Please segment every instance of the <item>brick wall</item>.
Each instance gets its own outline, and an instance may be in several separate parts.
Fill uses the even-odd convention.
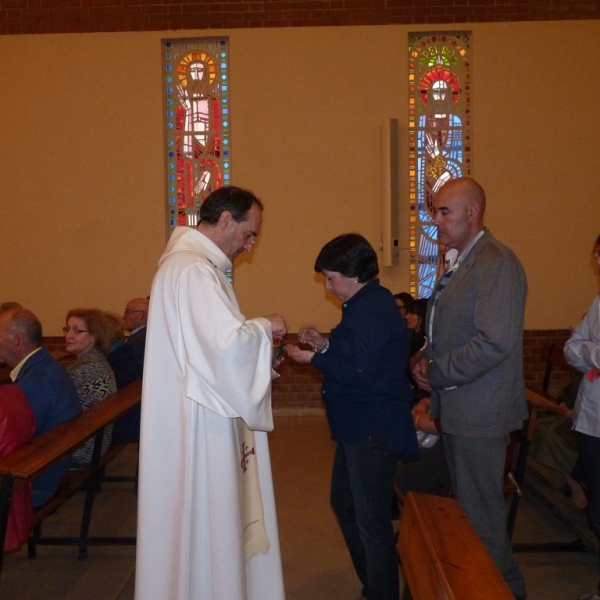
[[[180,0],[0,0],[0,35],[17,34],[135,31],[154,31],[192,29],[327,26],[401,24],[445,24],[472,22],[486,22],[595,19],[600,18],[600,3],[593,0],[333,0],[228,0],[199,2]]]
[[[545,365],[542,358],[542,349],[545,344],[557,344],[562,346],[566,340],[570,337],[571,330],[557,329],[559,330],[526,330],[524,333],[524,372],[526,384],[535,386],[541,388],[544,375]],[[551,379],[549,392],[554,395],[558,395],[568,380],[569,374],[558,369],[554,369]]]
[[[50,352],[55,351],[65,351],[65,340],[64,336],[45,336],[42,341],[42,345]]]
[[[320,387],[322,380],[322,376],[310,366],[297,364],[287,359],[278,370],[282,376],[273,383],[273,400],[275,409],[284,414],[315,414],[323,411],[320,399]],[[526,384],[541,387],[544,374],[545,366],[542,356],[543,345],[549,343],[564,344],[570,335],[570,330],[558,329],[554,330],[525,330],[524,335],[524,372]],[[555,394],[559,392],[566,382],[568,375],[555,371],[552,378],[550,392]]]
[[[324,410],[320,398],[320,389],[323,377],[320,373],[308,365],[300,365],[288,359],[277,369],[280,375],[273,383],[273,405],[275,412],[279,415],[306,415],[323,414]],[[525,379],[527,384],[541,387],[545,365],[542,358],[542,351],[544,344],[549,343],[563,344],[570,335],[570,330],[556,329],[558,330],[525,330],[524,335],[524,365]],[[44,337],[43,344],[50,350],[64,350],[64,337]],[[557,370],[553,375],[552,380],[551,393],[558,393],[566,381],[566,377]],[[295,335],[288,335],[288,341],[296,342]]]
[[[272,390],[274,411],[279,415],[309,415],[324,414],[324,409],[320,397],[320,391],[323,378],[320,372],[308,365],[301,365],[287,358],[277,370],[281,376],[273,382]]]

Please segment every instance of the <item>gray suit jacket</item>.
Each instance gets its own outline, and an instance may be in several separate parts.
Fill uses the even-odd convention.
[[[440,416],[442,428],[445,433],[469,437],[498,437],[521,427],[527,413],[523,368],[523,343],[524,309],[527,292],[526,276],[519,260],[513,252],[494,238],[486,229],[482,236],[456,270],[439,296],[434,312],[430,340],[429,336],[432,307],[430,303],[427,319],[428,344],[427,353],[430,360],[428,375],[432,389],[432,416]]]

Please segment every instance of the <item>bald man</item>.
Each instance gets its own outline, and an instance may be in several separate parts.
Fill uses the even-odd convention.
[[[131,332],[125,344],[108,355],[108,361],[114,371],[118,389],[122,388],[136,380],[141,379],[143,374],[149,300],[141,297],[128,301],[123,314],[124,327]],[[140,428],[140,419],[141,407],[138,406],[116,421],[113,429],[112,444],[129,443],[139,442]]]
[[[444,443],[454,494],[516,598],[526,598],[525,581],[513,559],[506,528],[506,512],[503,494],[503,472],[509,433],[522,427],[527,411],[523,372],[522,341],[527,283],[520,261],[512,251],[495,239],[484,226],[485,194],[480,185],[470,178],[461,178],[447,182],[434,199],[433,213],[439,241],[453,251],[446,253],[452,259],[430,300],[426,324],[427,344],[426,355],[415,366],[413,373],[419,386],[431,392],[431,417],[440,417]]]

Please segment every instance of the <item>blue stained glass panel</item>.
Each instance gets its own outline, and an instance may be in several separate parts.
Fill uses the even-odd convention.
[[[439,275],[443,272],[445,248],[438,245],[437,229],[433,222],[431,208],[438,192],[448,180],[470,174],[470,131],[470,120],[464,117],[469,114],[471,81],[470,68],[470,33],[410,33],[408,46],[409,86],[409,191],[410,213],[414,216],[411,221],[409,241],[411,278],[409,291],[416,297],[429,297],[434,290]]]

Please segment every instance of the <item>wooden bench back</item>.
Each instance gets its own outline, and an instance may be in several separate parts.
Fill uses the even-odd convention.
[[[560,416],[564,416],[568,410],[564,406],[560,406],[554,397],[544,391],[531,387],[527,387],[526,391],[529,415],[529,419],[526,425],[526,436],[528,441],[532,442],[539,414],[541,412],[552,413]]]
[[[546,364],[543,382],[542,386],[542,390],[547,393],[549,389],[552,376],[552,374],[555,370],[559,370],[569,374],[569,375],[577,373],[577,370],[573,367],[565,360],[563,350],[564,344],[550,344],[548,343],[544,345],[542,352],[542,357]]]
[[[0,460],[0,475],[10,474],[14,478],[25,480],[31,480],[54,463],[80,446],[98,431],[113,422],[141,401],[142,380],[137,380],[84,411],[73,420],[63,423],[18,448]]]
[[[539,412],[548,412],[556,414],[563,417],[568,410],[558,404],[556,398],[549,393],[552,374],[557,370],[571,377],[579,372],[564,359],[563,344],[545,344],[543,348],[542,355],[546,363],[545,374],[541,390],[534,386],[527,386],[526,390],[529,413],[529,421],[526,428],[527,434],[527,438],[531,443],[537,422]]]

